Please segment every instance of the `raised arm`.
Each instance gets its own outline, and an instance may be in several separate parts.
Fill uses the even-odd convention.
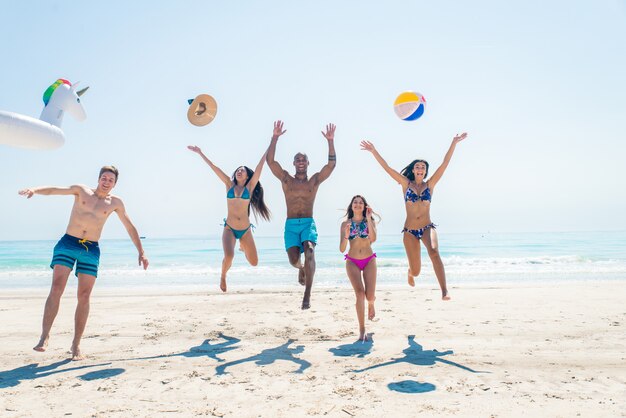
[[[370,141],[362,140],[360,146],[361,144],[361,150],[369,151],[373,155],[376,160],[387,173],[395,180],[404,187],[408,186],[409,179],[397,171],[391,168],[383,158],[378,152],[374,146]]]
[[[261,158],[254,171],[254,173],[248,184],[249,191],[252,192],[256,186],[260,178],[261,172],[262,170],[267,157],[267,151],[266,151]]]
[[[227,188],[231,187],[232,183],[231,178],[218,167],[209,160],[198,146],[188,146],[187,148],[193,152],[194,152],[201,156],[202,158],[209,166],[226,186]]]
[[[67,187],[44,186],[32,188],[28,188],[18,191],[18,194],[31,198],[34,194],[47,195],[78,195],[84,186],[78,185],[74,185]]]
[[[118,201],[117,209],[115,210],[118,216],[128,233],[128,234],[136,248],[138,252],[138,263],[143,266],[144,270],[148,269],[149,261],[145,255],[139,235],[135,227],[129,217],[125,209],[123,202],[119,198]]]
[[[319,173],[317,173],[313,176],[317,176],[317,180],[318,184],[326,180],[330,175],[334,169],[336,165],[336,154],[334,144],[334,135],[336,127],[333,123],[326,125],[326,132],[322,131],[322,135],[327,139],[328,143],[329,150],[328,155],[328,161],[326,165],[322,167]]]
[[[274,126],[273,133],[269,148],[266,153],[266,159],[268,166],[274,175],[279,179],[283,181],[288,174],[275,159],[275,154],[277,142],[280,136],[281,136],[287,131],[283,129],[283,122],[279,120],[274,122]]]
[[[449,149],[445,155],[443,163],[439,166],[435,172],[428,181],[429,186],[432,190],[439,180],[440,180],[448,166],[453,154],[455,150],[456,145],[467,137],[467,133],[463,133],[459,135],[457,134],[453,139]]]

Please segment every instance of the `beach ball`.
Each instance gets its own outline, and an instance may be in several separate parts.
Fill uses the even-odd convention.
[[[406,121],[412,121],[421,117],[425,111],[426,100],[422,94],[415,92],[408,91],[400,94],[396,99],[394,103],[394,111],[399,118]]]

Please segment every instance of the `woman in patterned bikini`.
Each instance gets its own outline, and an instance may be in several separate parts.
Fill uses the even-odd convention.
[[[371,152],[376,160],[388,174],[402,186],[407,216],[404,224],[403,235],[403,241],[409,262],[408,277],[409,286],[415,286],[414,278],[419,275],[421,268],[421,252],[420,241],[425,245],[432,263],[442,294],[442,300],[449,300],[450,298],[446,283],[445,270],[439,253],[436,229],[430,218],[430,203],[434,188],[444,173],[454,152],[456,145],[467,137],[467,132],[455,136],[442,164],[427,181],[429,164],[423,160],[415,160],[405,167],[400,173],[390,167],[378,152],[370,141],[361,141],[361,149]]]
[[[249,264],[255,267],[258,263],[258,258],[256,246],[250,228],[253,227],[249,218],[251,206],[255,214],[266,220],[270,220],[270,212],[265,204],[263,196],[263,189],[259,181],[261,171],[265,162],[266,154],[263,155],[254,172],[246,166],[241,166],[236,169],[231,178],[207,158],[198,146],[188,146],[188,149],[200,155],[225,185],[228,211],[227,216],[224,220],[224,228],[222,236],[222,241],[224,253],[220,284],[220,288],[223,292],[227,292],[226,275],[232,264],[234,256],[234,249],[237,238],[240,242],[240,248],[244,253]]]
[[[342,223],[340,229],[340,251],[344,252],[349,243],[349,250],[345,257],[347,274],[355,292],[357,317],[359,325],[359,339],[366,342],[368,338],[365,332],[365,298],[368,303],[368,319],[373,320],[375,316],[374,304],[377,268],[376,263],[376,255],[373,251],[371,245],[376,239],[376,224],[372,217],[373,211],[368,205],[364,197],[357,195],[352,198],[346,213],[347,220]]]

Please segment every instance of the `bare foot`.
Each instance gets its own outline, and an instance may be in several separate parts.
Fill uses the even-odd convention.
[[[33,346],[33,350],[40,352],[45,352],[48,344],[48,341],[49,337],[42,337],[38,343],[34,348]]]
[[[364,329],[361,333],[360,331],[359,341],[363,342],[367,342],[368,341],[368,337]]]
[[[373,320],[375,317],[375,312],[374,303],[368,303],[368,318],[369,320]]]
[[[415,285],[414,277],[410,274],[410,270],[408,270],[408,284],[412,287],[416,286]]]
[[[298,277],[298,281],[300,285],[304,286],[305,284],[305,273],[304,268],[300,268],[299,270]]]
[[[451,296],[450,298],[449,294],[447,290],[446,291],[442,291],[442,300],[447,301],[451,299]]]
[[[227,290],[226,278],[225,277],[221,277],[220,285],[220,289],[224,292],[228,291]]]
[[[85,358],[80,349],[77,345],[76,347],[73,346],[71,350],[72,357],[72,361],[77,361],[84,360]]]
[[[301,309],[304,310],[306,310],[310,308],[310,301],[308,300],[303,300]]]

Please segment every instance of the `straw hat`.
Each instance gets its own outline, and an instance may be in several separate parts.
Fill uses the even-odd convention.
[[[213,121],[217,112],[217,104],[215,100],[212,96],[205,94],[201,94],[192,100],[188,100],[190,106],[187,113],[188,120],[195,126],[204,126]]]

